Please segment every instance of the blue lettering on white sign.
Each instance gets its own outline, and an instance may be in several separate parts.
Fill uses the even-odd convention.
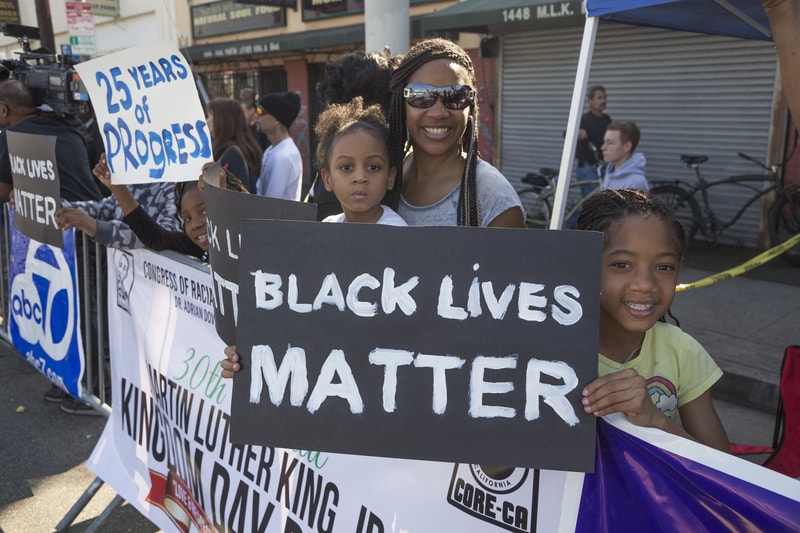
[[[163,57],[123,69],[115,66],[95,74],[96,85],[105,90],[105,105],[109,115],[116,115],[116,122],[112,119],[101,124],[107,155],[108,164],[112,173],[146,168],[151,179],[161,179],[169,165],[183,165],[194,159],[208,160],[212,155],[210,135],[204,120],[196,120],[192,122],[176,122],[163,127],[159,124],[148,127],[152,122],[151,110],[147,95],[142,93],[162,85],[187,79],[191,72],[180,54],[173,54],[168,57]]]

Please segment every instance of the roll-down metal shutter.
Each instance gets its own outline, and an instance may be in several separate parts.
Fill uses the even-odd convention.
[[[714,180],[737,174],[761,173],[761,169],[735,155],[741,150],[762,161],[766,158],[776,78],[776,58],[772,43],[602,23],[598,30],[588,85],[599,84],[606,86],[608,97],[607,113],[614,119],[634,120],[643,132],[639,148],[647,157],[647,176],[649,180],[675,179],[694,180],[692,171],[683,167],[680,154],[706,155],[710,159],[700,168],[707,179]],[[555,168],[559,165],[581,40],[582,27],[504,34],[501,61],[500,98],[500,169],[516,187],[526,173],[544,166]],[[719,242],[755,247],[760,218],[760,206],[758,202],[721,237]],[[710,203],[719,218],[729,220],[750,196],[749,191],[733,186],[723,185],[710,190]]]

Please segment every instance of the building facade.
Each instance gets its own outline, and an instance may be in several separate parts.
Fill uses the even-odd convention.
[[[763,161],[781,162],[787,153],[788,117],[782,98],[775,51],[771,43],[600,22],[588,85],[604,84],[608,94],[607,113],[614,119],[635,120],[643,132],[639,149],[646,154],[649,180],[692,179],[691,171],[682,166],[680,154],[708,155],[702,171],[708,179],[721,179],[731,175],[758,173],[760,169],[735,155],[741,151]],[[364,2],[374,0],[268,0],[271,6],[252,4],[242,0],[120,1],[119,18],[99,16],[95,19],[97,55],[160,39],[176,44],[192,64],[202,98],[237,97],[243,87],[253,87],[258,95],[276,91],[293,91],[301,95],[302,109],[291,131],[306,162],[306,186],[315,176],[310,163],[314,145],[312,127],[320,110],[315,88],[324,75],[326,62],[365,46]],[[559,166],[585,17],[580,0],[553,2],[538,0],[409,0],[411,42],[431,34],[454,39],[471,54],[477,70],[482,154],[516,185],[525,174],[541,167]],[[757,203],[724,235],[723,242],[753,247],[763,244],[765,212]],[[711,189],[711,202],[723,220],[733,216],[751,191],[728,186]],[[64,0],[50,0],[56,43],[68,41]],[[36,16],[32,1],[20,5],[22,24],[35,24]],[[19,47],[13,38],[0,38],[0,53],[9,59]]]
[[[291,130],[304,158],[306,187],[310,185],[315,173],[311,165],[314,142],[313,125],[320,111],[316,90],[317,83],[323,79],[326,62],[338,60],[346,53],[365,49],[364,0],[294,0],[269,2],[288,6],[263,6],[225,0],[197,1],[176,6],[182,49],[200,78],[209,98],[220,97],[237,97],[243,87],[253,87],[258,96],[277,91],[293,91],[301,96],[302,108]],[[470,52],[477,65],[481,95],[491,91],[495,71],[493,59],[481,60],[478,48],[479,36],[467,36],[460,44]],[[425,15],[453,4],[452,0],[410,0],[410,33],[412,41],[422,38],[421,21]],[[485,157],[491,159],[493,147],[491,129],[493,122],[491,110],[481,108],[482,124],[486,135],[482,147]],[[447,31],[430,33],[458,40],[459,34]]]

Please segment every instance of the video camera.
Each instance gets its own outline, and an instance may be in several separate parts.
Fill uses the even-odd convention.
[[[6,81],[13,72],[14,77],[27,85],[32,92],[36,106],[48,105],[58,116],[71,116],[90,112],[89,96],[78,74],[74,69],[71,57],[66,51],[67,46],[62,45],[62,55],[57,58],[55,54],[43,49],[31,51],[29,39],[40,39],[39,29],[35,27],[8,23],[2,23],[2,35],[16,37],[22,48],[19,59],[8,59],[0,60],[0,81]]]

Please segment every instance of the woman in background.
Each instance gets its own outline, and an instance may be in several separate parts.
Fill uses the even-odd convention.
[[[249,192],[255,192],[255,184],[260,172],[262,151],[245,120],[244,113],[238,101],[226,98],[216,98],[207,103],[207,120],[212,142],[213,159],[222,167],[240,179]]]

